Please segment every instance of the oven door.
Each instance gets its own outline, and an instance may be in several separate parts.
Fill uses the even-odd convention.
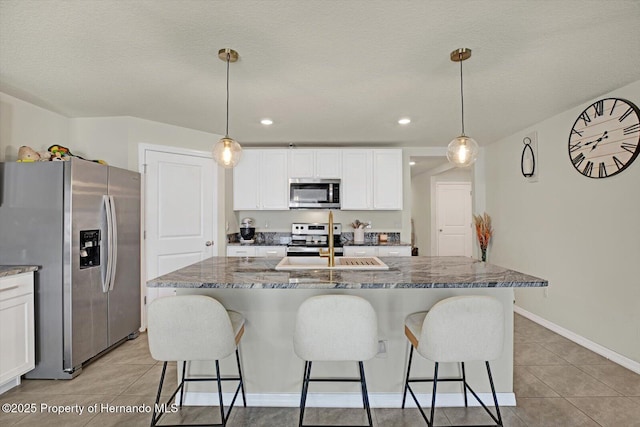
[[[290,189],[289,194],[290,199],[289,204],[289,209],[340,209],[340,180],[332,179],[290,179],[289,184]]]

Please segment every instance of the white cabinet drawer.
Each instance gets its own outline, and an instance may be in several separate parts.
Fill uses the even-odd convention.
[[[411,256],[411,250],[409,246],[393,246],[389,247],[378,247],[378,256],[382,257],[401,256]]]
[[[344,255],[347,256],[377,256],[377,252],[376,247],[372,246],[345,246],[344,249]]]
[[[240,246],[227,246],[227,256],[232,257],[256,257],[256,247]]]
[[[285,246],[262,246],[260,247],[256,247],[256,256],[260,257],[264,257],[281,258],[285,256],[286,248]]]

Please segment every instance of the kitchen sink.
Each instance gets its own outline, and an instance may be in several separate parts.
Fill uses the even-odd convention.
[[[284,257],[275,268],[277,270],[387,270],[390,268],[377,257],[335,257],[335,267],[328,267],[328,258],[314,256],[312,257]]]

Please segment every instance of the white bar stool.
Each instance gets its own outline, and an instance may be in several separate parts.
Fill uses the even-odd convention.
[[[484,296],[459,296],[445,299],[435,304],[429,311],[411,314],[405,319],[405,333],[410,343],[410,352],[402,403],[404,409],[408,390],[429,427],[433,427],[437,384],[442,381],[462,381],[465,407],[468,406],[466,389],[469,390],[495,422],[494,426],[503,426],[490,368],[489,361],[497,359],[502,353],[504,336],[504,318],[503,307],[500,301],[492,297]],[[496,415],[491,412],[466,382],[464,362],[485,361],[495,407]],[[410,372],[414,348],[425,358],[435,362],[434,374],[432,379],[410,379]],[[413,382],[433,382],[432,399],[430,416],[428,419],[410,385]],[[459,362],[461,366],[461,378],[438,378],[438,368],[440,362]]]
[[[294,351],[305,363],[300,408],[299,427],[303,427],[303,421],[309,382],[360,382],[364,408],[368,418],[368,427],[373,426],[363,365],[363,361],[373,358],[377,353],[377,316],[370,303],[361,297],[345,295],[324,295],[309,298],[302,303],[297,312],[294,335]],[[358,361],[360,378],[311,378],[312,361]]]
[[[240,390],[245,408],[246,402],[238,349],[238,344],[244,332],[244,319],[241,314],[233,311],[227,311],[216,299],[201,295],[186,295],[157,298],[148,307],[148,338],[150,351],[153,358],[164,362],[151,422],[152,427],[157,425],[165,411],[157,412],[168,361],[183,361],[181,382],[166,403],[166,408],[180,390],[180,408],[182,408],[186,382],[205,381],[217,381],[221,422],[210,426],[225,426]],[[185,378],[187,361],[200,361],[215,360],[216,378]],[[235,352],[239,377],[225,378],[220,377],[219,360],[231,355]],[[225,413],[222,395],[222,381],[238,381],[239,383],[227,412]],[[185,424],[175,424],[170,426],[187,425]]]

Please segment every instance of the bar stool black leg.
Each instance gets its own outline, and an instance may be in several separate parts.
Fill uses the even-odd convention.
[[[306,400],[309,383],[312,361],[305,361],[303,384],[301,396],[300,408],[299,427],[302,427],[303,423],[304,413],[306,404]]]
[[[236,358],[238,370],[240,381],[241,391],[243,402],[243,406],[246,407],[246,398],[245,394],[243,377],[241,367],[238,349],[236,347]]]
[[[364,407],[366,411],[369,425],[369,427],[373,426],[369,400],[368,397],[368,393],[366,385],[366,381],[364,371],[363,364],[362,360],[358,362],[359,365],[361,384],[363,401]]]
[[[464,401],[465,407],[468,407],[467,392],[467,387],[465,370],[465,366],[464,362],[461,362],[461,366],[463,385],[463,389]]]
[[[433,427],[434,425],[434,418],[436,398],[436,394],[438,375],[438,371],[439,363],[435,362],[433,382],[432,401],[431,405],[430,418],[430,422],[428,422],[428,427]]]
[[[182,369],[181,384],[181,391],[179,407],[182,409],[183,407],[183,402],[184,396],[186,391],[184,386],[185,382],[186,368],[186,361],[183,361]]]
[[[160,380],[156,398],[153,413],[151,422],[150,427],[155,427],[157,422],[156,413],[157,413],[157,409],[159,406],[160,399],[167,366],[167,362],[166,361],[163,363],[163,367]]]
[[[215,360],[216,376],[218,388],[219,402],[221,417],[221,422],[222,426],[226,426],[226,422],[224,408],[222,392],[222,383],[220,375],[219,362],[218,360]]]
[[[494,385],[491,372],[490,366],[488,361],[485,361],[486,366],[492,392],[494,403],[496,409],[498,425],[503,427],[503,424],[500,412],[496,394]]]
[[[412,362],[412,358],[414,349],[413,345],[410,342],[410,352],[405,383],[403,396],[402,405],[402,409],[406,408],[405,407],[406,398],[409,385],[410,370]]]

